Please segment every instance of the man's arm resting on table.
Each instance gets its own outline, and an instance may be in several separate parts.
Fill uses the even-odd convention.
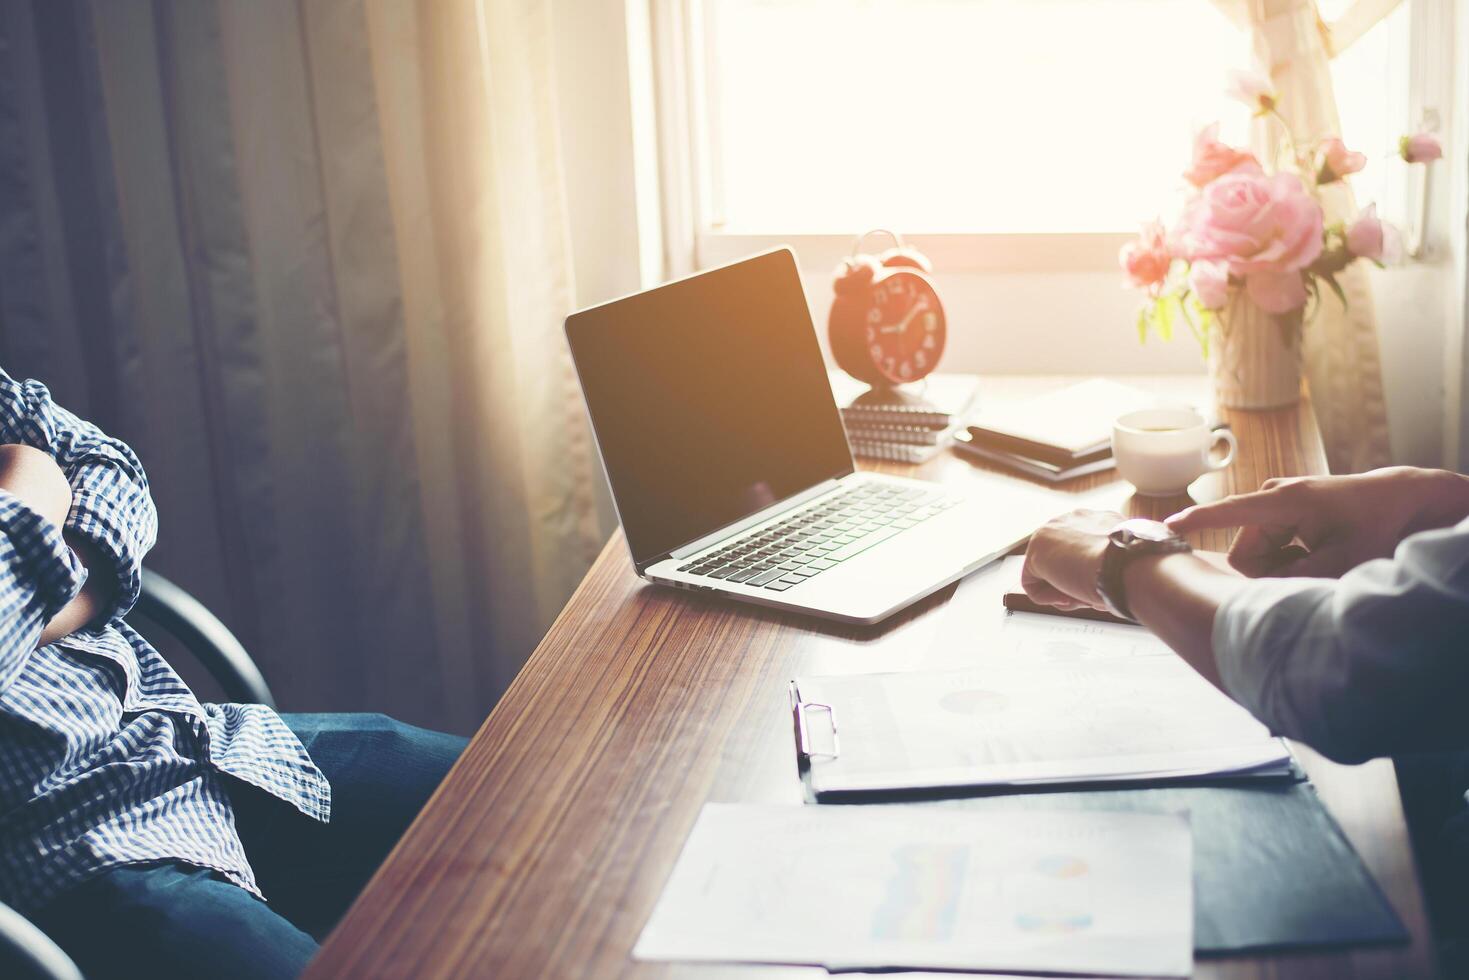
[[[1138,559],[1124,571],[1124,584],[1133,613],[1205,677],[1239,701],[1279,734],[1302,740],[1335,761],[1354,763],[1378,756],[1460,747],[1469,740],[1469,713],[1462,711],[1462,695],[1469,686],[1469,658],[1463,657],[1463,637],[1469,634],[1469,609],[1463,600],[1466,531],[1445,528],[1411,540],[1395,558],[1362,565],[1339,580],[1285,579],[1248,580],[1222,571],[1193,555],[1179,554]]]
[[[8,492],[59,528],[64,524],[72,504],[72,493],[64,473],[52,458],[44,452],[25,445],[0,444],[0,489]],[[114,576],[104,575],[89,575],[81,591],[51,619],[42,631],[38,646],[44,646],[92,624],[109,605],[115,585]],[[85,567],[96,570],[103,560],[94,547],[77,536],[68,534],[65,538]]]
[[[1215,618],[1225,600],[1248,585],[1248,581],[1195,554],[1180,553],[1146,557],[1135,560],[1124,570],[1123,581],[1131,612],[1138,621],[1152,630],[1205,678],[1228,693],[1221,678],[1212,643]]]

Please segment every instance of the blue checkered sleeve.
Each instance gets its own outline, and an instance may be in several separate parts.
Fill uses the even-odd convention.
[[[0,442],[25,444],[51,454],[65,474],[72,489],[73,505],[65,523],[65,530],[91,543],[106,558],[109,569],[93,569],[94,574],[114,574],[117,585],[112,605],[98,621],[111,623],[125,615],[136,601],[141,585],[141,563],[157,537],[157,517],[144,471],[132,449],[54,403],[46,386],[34,380],[18,382],[0,370]]]
[[[0,490],[0,692],[5,691],[20,673],[37,645],[43,628],[78,593],[85,579],[85,570],[63,538],[60,528],[27,506],[11,493]]]

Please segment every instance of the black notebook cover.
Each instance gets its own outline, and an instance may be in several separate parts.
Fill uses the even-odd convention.
[[[1261,782],[1249,784],[989,795],[946,800],[938,805],[983,809],[1098,809],[1154,812],[1187,811],[1190,815],[1194,844],[1196,953],[1202,956],[1341,945],[1404,943],[1410,938],[1390,904],[1308,782]]]

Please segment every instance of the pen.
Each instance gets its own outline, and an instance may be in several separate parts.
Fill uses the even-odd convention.
[[[1023,593],[1008,592],[1003,595],[1003,603],[1006,609],[1012,611],[1037,613],[1069,618],[1073,618],[1128,625],[1138,625],[1130,621],[1116,616],[1104,611],[1087,608],[1075,610],[1062,610],[1058,608],[1041,604],[1036,602]]]

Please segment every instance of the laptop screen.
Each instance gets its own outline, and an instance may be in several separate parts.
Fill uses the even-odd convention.
[[[852,461],[791,251],[779,250],[572,315],[567,321],[567,335],[618,510],[633,555],[640,565],[823,481],[852,472]]]

